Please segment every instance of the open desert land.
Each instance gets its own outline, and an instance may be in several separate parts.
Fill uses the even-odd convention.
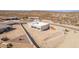
[[[79,48],[79,31],[74,30],[67,28],[69,31],[64,34],[65,38],[64,36],[64,41],[56,47],[59,48]]]
[[[50,24],[52,25],[50,25],[50,29],[45,31],[41,31],[37,29],[33,28],[31,28],[27,25],[29,24],[24,24],[20,25],[22,24],[15,24],[17,25],[12,25],[14,29],[14,30],[7,32],[2,33],[4,34],[0,34],[0,37],[7,37],[10,39],[7,41],[1,41],[0,39],[0,47],[2,48],[6,48],[7,43],[9,43],[13,44],[13,48],[35,48],[36,46],[31,42],[30,38],[24,29],[25,28],[30,35],[31,35],[33,39],[40,48],[79,48],[79,31],[71,28],[63,27],[62,28],[61,23],[59,26],[55,24],[55,25]],[[70,27],[74,27],[74,26],[71,25]],[[78,29],[78,27],[75,27],[76,28]],[[51,22],[52,23],[54,24],[55,23]],[[22,28],[22,25],[24,26]],[[67,29],[66,31],[64,30]]]
[[[2,33],[1,35],[0,33],[0,39],[3,37],[7,37],[9,40],[6,41],[0,40],[0,46],[1,48],[8,47],[6,46],[8,43],[12,43],[10,45],[14,48],[37,48],[35,47],[39,48],[37,47],[44,48],[79,48],[79,12],[53,12],[49,11],[51,12],[47,11],[0,11],[0,22],[9,21],[12,23],[13,19],[14,21],[14,23],[16,22],[19,24],[14,24],[12,26],[14,29],[10,31]],[[28,24],[25,24],[29,22],[28,18],[30,17],[38,17],[40,21],[50,23],[51,20],[50,29],[45,31],[41,31],[37,29],[29,27]],[[24,22],[23,23],[19,22],[20,20]],[[33,18],[32,21],[34,20]]]
[[[6,32],[2,34],[0,34],[0,37],[4,37],[2,36],[9,38],[9,40],[4,42],[2,40],[0,43],[0,47],[7,47],[3,45],[5,44],[5,45],[10,42],[11,43],[13,44],[13,48],[32,48],[34,46],[29,42],[29,38],[25,32],[20,24],[17,25],[13,25],[13,29],[14,27],[15,29],[9,32]]]
[[[45,31],[40,31],[37,29],[31,28],[26,24],[22,24],[27,31],[28,31],[31,36],[32,36],[34,40],[37,44],[39,47],[44,48],[49,48],[47,47],[52,48],[50,47],[57,48],[79,48],[79,31],[77,30],[64,27],[55,25],[51,25],[50,29]],[[29,41],[30,39],[25,31],[21,25],[21,24],[17,24],[12,26],[14,27],[12,28],[16,28],[14,30],[7,32],[2,33],[4,34],[0,34],[0,37],[5,37],[5,36],[9,38],[9,40],[7,41],[1,41],[0,39],[0,47],[3,48],[1,47],[6,48],[6,44],[8,43],[12,43],[13,44],[13,48],[35,48],[35,46]],[[67,29],[67,31],[64,30]],[[59,38],[56,38],[57,37]],[[62,38],[64,39],[61,39]]]

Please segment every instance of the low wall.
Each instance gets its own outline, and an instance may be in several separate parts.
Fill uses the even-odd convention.
[[[51,23],[51,25],[62,26],[60,27],[68,28],[79,31],[79,27],[76,26],[63,24]]]

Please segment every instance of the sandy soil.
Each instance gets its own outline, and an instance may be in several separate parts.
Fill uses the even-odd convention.
[[[0,35],[0,38],[2,36],[7,37],[11,40],[7,41],[10,42],[15,46],[12,47],[18,48],[16,47],[21,48],[23,47],[24,48],[30,47],[33,47],[33,45],[31,45],[28,39],[28,37],[24,30],[23,29],[21,25],[13,25],[14,29],[15,27],[16,29],[9,32],[4,33]],[[23,40],[18,40],[21,39]],[[6,42],[5,41],[5,43],[6,43]]]
[[[0,36],[6,36],[11,39],[8,41],[3,43],[7,43],[9,42],[13,44],[13,48],[33,48],[34,46],[30,44],[30,42],[28,41],[27,35],[21,26],[21,25],[15,25],[13,27],[17,29],[11,31],[6,33],[1,34]],[[72,29],[69,29],[67,28],[69,30],[69,32],[67,32],[64,34],[64,40],[56,46],[56,48],[79,48],[79,31],[73,30]],[[50,31],[48,30],[48,31],[41,32],[36,29],[29,29],[29,31],[31,31],[30,33],[33,34],[34,38],[37,39],[37,42],[39,42],[39,44],[43,45],[43,46],[46,46],[46,44],[44,43],[47,40],[52,37],[51,35],[52,33],[54,33],[56,30],[54,29],[53,31],[51,28]],[[0,47],[5,47],[5,46],[1,45],[1,43],[0,43]],[[54,26],[57,27],[58,29],[60,28],[61,29],[59,26],[58,27],[57,26]],[[19,40],[20,38],[24,40]],[[24,25],[27,28],[26,25]],[[39,34],[37,34],[37,31]],[[43,36],[42,34],[44,34]],[[50,36],[50,37],[47,36]],[[56,41],[54,42],[55,43]],[[51,33],[51,32],[53,32]],[[59,28],[58,27],[59,27]],[[63,27],[62,27],[63,28]],[[46,33],[47,32],[47,33]],[[51,33],[51,34],[50,33]]]
[[[69,33],[68,31],[65,35],[64,41],[58,46],[56,47],[59,48],[79,48],[79,31],[74,31],[76,30],[69,29]]]

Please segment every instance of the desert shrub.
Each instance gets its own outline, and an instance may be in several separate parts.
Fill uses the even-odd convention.
[[[12,48],[13,46],[13,44],[12,43],[8,43],[7,46],[7,48]]]
[[[9,39],[10,38],[4,37],[0,39],[3,41],[8,41]]]
[[[67,29],[65,29],[65,32],[69,32],[69,30]]]
[[[24,40],[20,38],[19,40]]]
[[[79,26],[79,24],[75,24],[75,26]]]

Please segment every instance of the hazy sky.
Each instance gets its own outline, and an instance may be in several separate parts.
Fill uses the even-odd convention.
[[[79,10],[50,10],[48,11],[55,12],[79,12]]]

